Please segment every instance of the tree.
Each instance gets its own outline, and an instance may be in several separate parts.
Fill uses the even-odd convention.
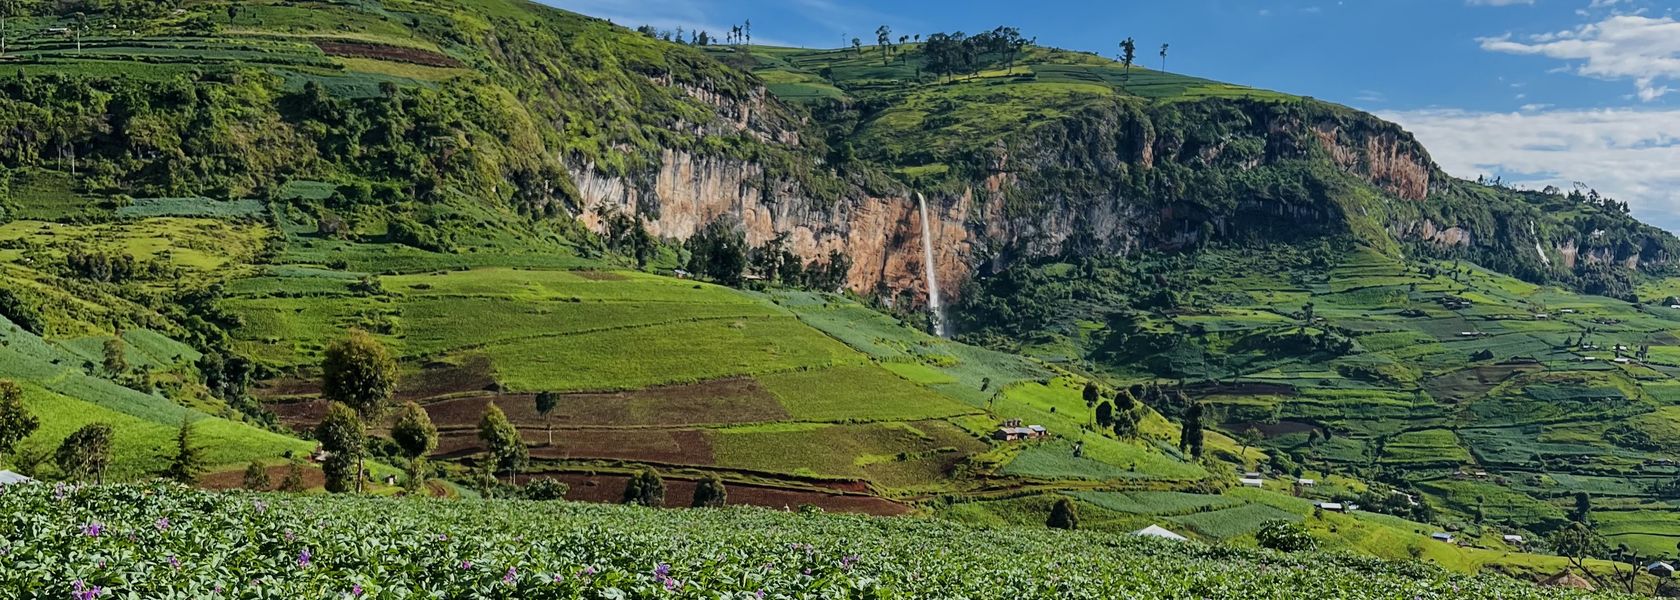
[[[528,500],[543,501],[551,501],[562,500],[569,491],[569,485],[558,481],[551,477],[544,477],[529,482],[519,490],[521,496]]]
[[[1063,497],[1058,499],[1052,508],[1047,521],[1047,526],[1051,528],[1069,530],[1076,530],[1078,526],[1078,517],[1075,505],[1070,498]]]
[[[114,379],[128,374],[129,368],[125,355],[125,344],[119,331],[116,336],[106,341],[103,346],[103,360],[102,365],[106,375]]]
[[[1317,547],[1318,543],[1303,525],[1282,520],[1275,520],[1264,523],[1256,533],[1256,540],[1261,547],[1290,553],[1314,551]]]
[[[361,470],[366,440],[362,422],[354,409],[342,402],[332,401],[322,421],[316,426],[315,435],[327,455],[321,466],[326,478],[325,488],[328,492],[339,493],[361,490]]]
[[[1136,44],[1132,37],[1128,37],[1120,43],[1121,53],[1121,61],[1125,69],[1125,77],[1129,80],[1130,69],[1134,62],[1136,57]]]
[[[688,270],[696,274],[706,276],[724,285],[737,286],[741,284],[747,261],[747,246],[744,233],[731,222],[719,218],[708,224],[704,229],[688,239],[684,246],[689,250]]]
[[[396,382],[396,365],[388,350],[370,334],[361,330],[352,330],[347,337],[329,346],[324,355],[322,365],[323,378],[322,393],[327,400],[340,403],[352,409],[360,417],[357,424],[375,423],[381,421],[389,409]],[[357,452],[355,491],[361,492],[364,453]]]
[[[1256,427],[1250,426],[1243,431],[1240,437],[1242,444],[1242,448],[1239,454],[1239,461],[1245,455],[1247,450],[1252,446],[1256,445],[1262,440],[1262,436]]]
[[[854,51],[857,55],[861,56],[862,52],[861,47],[861,39],[857,37],[853,37],[851,40],[851,44],[854,49]]]
[[[1608,543],[1596,530],[1584,523],[1573,522],[1550,535],[1548,541],[1554,552],[1567,559],[1572,566],[1587,576],[1600,588],[1608,588],[1614,583],[1621,584],[1632,594],[1635,577],[1639,571],[1638,558],[1627,551],[1613,553]],[[1585,566],[1588,559],[1612,559],[1613,576],[1603,576]],[[1625,575],[1620,568],[1621,559],[1625,559],[1633,565]]]
[[[24,390],[12,380],[0,380],[0,460],[12,453],[21,442],[35,432],[40,424],[39,419],[29,412],[22,402]]]
[[[255,491],[268,491],[271,486],[271,481],[266,467],[260,461],[252,461],[247,467],[243,475],[242,482],[242,488]]]
[[[1162,61],[1162,72],[1166,71],[1169,44],[1163,43],[1160,49],[1159,55]]]
[[[1315,320],[1315,304],[1310,302],[1303,305],[1303,319],[1308,326],[1312,325]]]
[[[1200,458],[1203,452],[1204,432],[1202,427],[1203,407],[1199,402],[1191,402],[1186,409],[1182,418],[1181,429],[1180,449],[1189,453],[1196,458]]]
[[[699,481],[695,489],[692,506],[696,508],[714,508],[724,506],[727,500],[727,491],[721,477],[714,473]]]
[[[1590,494],[1585,491],[1579,491],[1575,494],[1574,501],[1574,508],[1569,516],[1570,520],[1579,523],[1587,524],[1591,522],[1592,502]]]
[[[1114,422],[1114,408],[1112,404],[1106,401],[1099,404],[1095,411],[1095,419],[1098,426],[1103,427],[1110,427]]]
[[[301,461],[294,459],[289,462],[287,473],[280,483],[279,490],[285,492],[298,493],[304,491],[303,478],[303,469]]]
[[[662,507],[664,503],[666,489],[663,481],[653,469],[645,469],[633,475],[627,485],[624,495],[624,503],[652,507]]]
[[[742,34],[745,39],[746,46],[750,49],[752,37],[751,28],[751,21],[749,19],[744,21],[742,29]]]
[[[1116,435],[1122,439],[1131,439],[1137,437],[1141,420],[1141,416],[1137,410],[1134,409],[1130,410],[1117,410],[1113,425],[1113,429]]]
[[[400,410],[398,417],[391,430],[391,437],[409,461],[408,483],[415,489],[426,480],[426,458],[437,446],[437,429],[424,408],[413,402],[406,402]]]
[[[548,437],[547,446],[553,446],[553,433],[552,422],[550,418],[550,413],[558,406],[559,394],[548,391],[537,393],[535,400],[535,406],[539,414],[545,418],[545,427]]]
[[[63,441],[55,453],[55,461],[60,470],[65,476],[80,480],[91,478],[97,483],[103,483],[103,474],[109,464],[111,453],[111,438],[114,431],[110,425],[102,423],[93,423],[82,427],[74,432]]]
[[[1087,382],[1082,391],[1082,396],[1089,409],[1095,407],[1100,398],[1100,388],[1093,382]]]
[[[877,45],[881,48],[883,57],[883,65],[889,64],[891,53],[891,31],[889,27],[885,25],[881,25],[876,31],[877,39]]]
[[[481,418],[479,426],[479,436],[489,454],[489,460],[496,468],[507,472],[509,485],[514,485],[514,474],[529,461],[528,449],[521,438],[518,430],[508,419],[505,414],[493,401],[487,406]]]
[[[203,448],[194,445],[192,439],[191,421],[187,416],[183,416],[176,437],[176,453],[170,464],[162,473],[163,477],[180,483],[190,485],[196,483],[198,477],[205,469],[203,453]]]

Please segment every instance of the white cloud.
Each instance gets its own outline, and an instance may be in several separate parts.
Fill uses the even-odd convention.
[[[1509,54],[1542,56],[1565,61],[1581,61],[1561,68],[1584,76],[1612,80],[1633,79],[1639,100],[1650,102],[1677,90],[1660,82],[1671,80],[1680,81],[1680,22],[1669,16],[1658,18],[1635,15],[1616,15],[1569,30],[1534,35],[1519,39],[1510,34],[1477,39],[1484,50]]]
[[[1503,176],[1505,181],[1537,188],[1552,184],[1566,189],[1572,182],[1581,181],[1612,197],[1628,202],[1638,217],[1671,230],[1680,230],[1680,110],[1609,109],[1605,110],[1528,110],[1518,113],[1486,113],[1447,109],[1432,109],[1378,113],[1412,131],[1446,172],[1470,179],[1482,174]]]

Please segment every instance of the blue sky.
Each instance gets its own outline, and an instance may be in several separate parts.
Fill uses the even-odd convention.
[[[1442,167],[1459,176],[1494,174],[1526,186],[1566,185],[1578,180],[1631,203],[1637,216],[1680,232],[1680,0],[1199,0],[1078,2],[1062,0],[542,0],[548,3],[633,26],[645,23],[665,29],[700,27],[716,33],[751,18],[755,42],[818,47],[841,46],[854,36],[870,40],[876,27],[885,23],[898,34],[985,30],[1005,23],[1046,45],[1113,54],[1119,39],[1133,36],[1153,66],[1160,43],[1171,43],[1168,70],[1321,98],[1368,110],[1398,122],[1419,136]]]

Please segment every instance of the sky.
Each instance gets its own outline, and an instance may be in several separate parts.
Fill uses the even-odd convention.
[[[1167,70],[1324,99],[1375,113],[1412,130],[1446,171],[1466,179],[1488,174],[1525,187],[1587,185],[1630,204],[1636,217],[1680,233],[1680,0],[1171,0],[1167,1],[977,0],[540,0],[625,25],[722,31],[750,19],[754,43],[815,47],[847,46],[853,36],[869,40],[883,23],[899,34],[989,30],[999,25],[1014,26],[1043,45],[1114,55],[1119,39],[1134,37],[1150,65],[1158,65],[1157,48],[1170,43]]]

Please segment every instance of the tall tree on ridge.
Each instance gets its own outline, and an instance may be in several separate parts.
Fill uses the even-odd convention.
[[[885,25],[881,25],[876,31],[877,39],[877,44],[881,49],[883,56],[883,65],[889,64],[891,54],[891,31],[889,27]]]
[[[1132,37],[1128,37],[1120,43],[1121,53],[1121,61],[1125,69],[1125,76],[1129,81],[1130,69],[1136,58],[1136,44]]]
[[[1162,61],[1162,72],[1166,71],[1169,44],[1163,43],[1161,46],[1159,54]]]

